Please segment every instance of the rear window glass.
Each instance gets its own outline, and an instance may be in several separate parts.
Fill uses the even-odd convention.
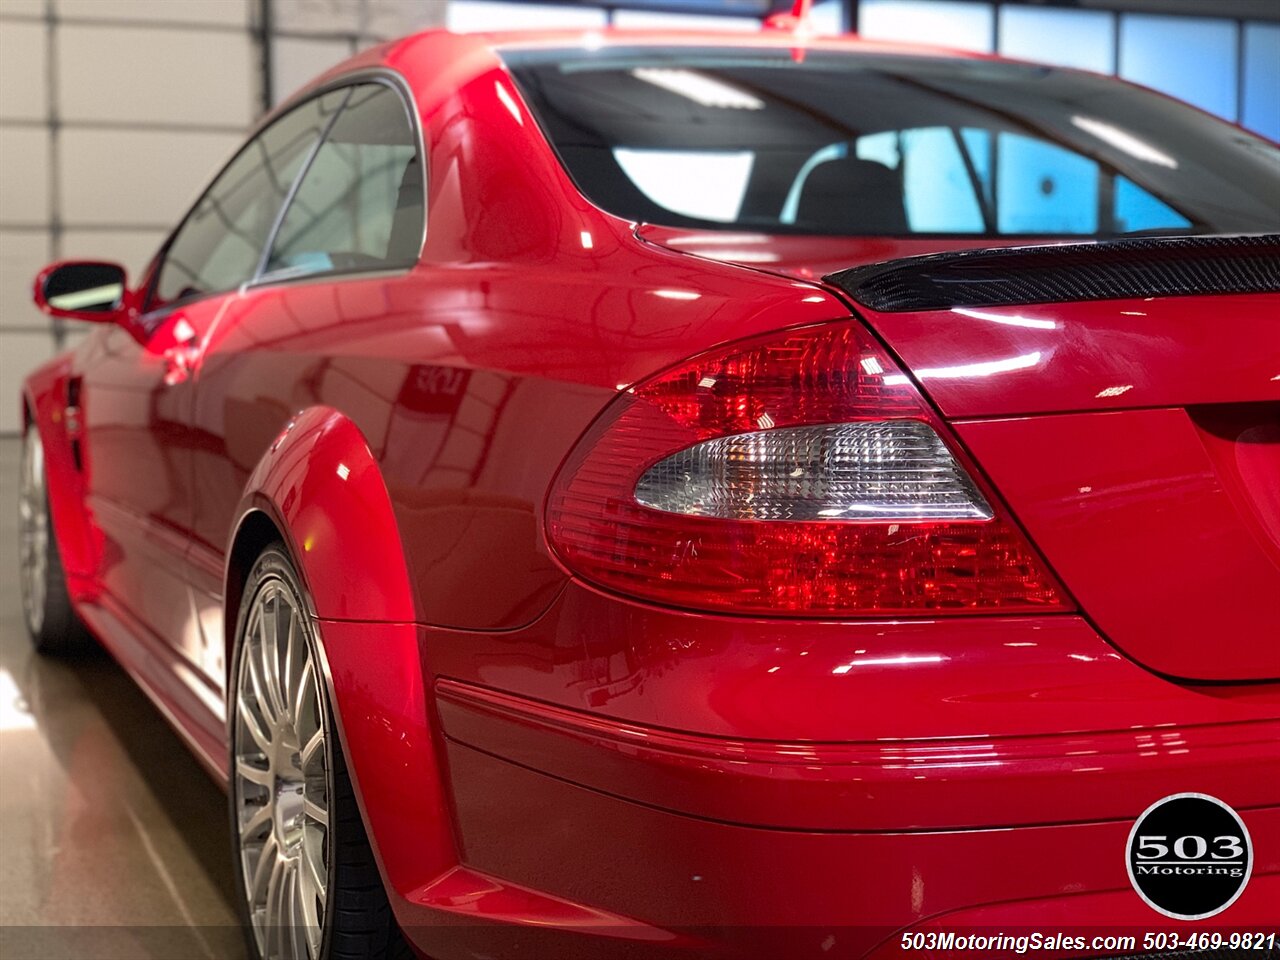
[[[632,220],[674,226],[836,235],[1101,237],[1117,235],[1262,232],[1280,230],[1280,152],[1275,145],[1168,98],[1089,74],[1049,67],[971,60],[812,51],[797,59],[788,50],[611,48],[603,50],[507,50],[502,57],[563,163],[581,191],[601,208]]]

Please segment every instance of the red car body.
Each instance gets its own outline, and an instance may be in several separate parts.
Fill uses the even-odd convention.
[[[1256,850],[1253,881],[1220,923],[1271,928],[1280,891],[1280,294],[1155,296],[961,310],[875,310],[820,277],[846,268],[992,242],[722,234],[633,224],[584,199],[545,141],[495,48],[582,43],[581,36],[463,37],[430,33],[368,51],[317,82],[358,71],[393,71],[411,94],[426,150],[428,229],[418,265],[401,273],[261,285],[179,306],[149,333],[106,325],[24,382],[24,414],[44,436],[54,527],[76,609],[219,779],[226,779],[225,667],[244,570],[261,544],[282,536],[311,595],[348,763],[395,916],[418,949],[434,957],[683,955],[790,958],[897,954],[899,933],[951,925],[1002,929],[1170,926],[1130,890],[1123,851],[1133,819],[1159,797],[1192,790],[1219,797],[1241,812]],[[901,364],[991,499],[1050,567],[1059,599],[1044,611],[832,616],[697,611],[628,595],[575,574],[548,540],[547,505],[561,467],[607,406],[631,386],[708,349],[853,317]],[[625,35],[627,44],[725,44],[725,37]],[[733,44],[788,48],[799,40],[766,33]],[[806,49],[859,50],[858,40],[821,40]]]

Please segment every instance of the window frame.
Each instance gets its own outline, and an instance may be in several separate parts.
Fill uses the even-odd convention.
[[[141,320],[150,322],[163,318],[173,311],[213,298],[265,287],[352,276],[401,275],[408,273],[420,261],[425,244],[427,227],[428,167],[424,134],[411,89],[402,75],[388,68],[372,67],[344,73],[287,101],[261,121],[211,178],[194,202],[170,232],[153,258],[147,270]],[[413,264],[342,269],[293,276],[266,273],[265,268],[279,231],[297,192],[333,125],[347,108],[347,99],[334,113],[308,152],[276,211],[251,277],[231,289],[202,293],[156,306],[151,305],[170,248],[180,232],[230,167],[272,126],[309,102],[336,91],[371,84],[379,84],[391,89],[398,99],[409,126],[423,177],[423,227]]]

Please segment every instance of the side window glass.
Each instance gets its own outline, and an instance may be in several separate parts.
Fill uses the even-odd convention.
[[[196,296],[230,290],[253,277],[278,211],[311,149],[348,93],[341,89],[308,101],[275,122],[251,141],[215,180],[178,230],[164,254],[147,309],[153,309]]]
[[[402,97],[382,83],[355,86],[349,102],[334,123],[307,170],[288,209],[268,260],[267,272],[277,277],[403,266],[416,261],[423,231],[423,176],[415,138]]]

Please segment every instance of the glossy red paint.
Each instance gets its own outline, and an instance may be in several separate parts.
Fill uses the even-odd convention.
[[[1123,651],[1160,673],[1197,680],[1267,679],[1280,676],[1280,521],[1276,478],[1280,476],[1280,401],[1268,404],[1179,409],[1170,408],[964,422],[956,425],[960,435],[994,478],[1021,519],[1101,629]],[[1213,638],[1214,656],[1205,656],[1206,638]]]
[[[914,373],[945,415],[954,419],[1209,404],[1280,401],[1274,317],[1280,312],[1280,293],[1245,296],[1141,299],[889,314],[864,311],[864,315]],[[937,335],[943,325],[949,336]]]
[[[316,406],[291,419],[265,453],[247,482],[230,542],[234,544],[246,526],[250,514],[261,510],[283,535],[291,555],[296,558],[313,604],[313,615],[322,620],[358,620],[408,623],[416,619],[413,600],[407,579],[396,522],[379,469],[362,434],[337,410]],[[354,539],[334,525],[338,517],[363,533]]]
[[[395,913],[419,949],[438,959],[487,956],[861,957],[914,923],[1166,925],[1129,891],[1121,849],[1133,818],[1160,795],[1198,789],[1243,809],[1258,857],[1252,884],[1224,921],[1263,924],[1280,885],[1280,699],[1274,630],[1280,583],[1275,492],[1276,296],[1171,299],[926,314],[871,314],[815,279],[833,268],[949,247],[948,243],[718,235],[633,226],[588,204],[555,160],[494,53],[497,43],[584,43],[576,33],[534,39],[426,34],[369,51],[327,76],[375,67],[394,71],[411,91],[426,150],[428,229],[420,260],[410,271],[251,286],[122,325],[104,325],[25,381],[26,408],[47,449],[54,523],[79,611],[219,777],[225,777],[225,631],[234,618],[237,535],[251,538],[260,514],[290,547],[311,594],[349,766]],[[778,329],[847,320],[860,315],[917,383],[1076,600],[1080,613],[835,620],[702,615],[635,601],[575,581],[549,549],[543,520],[548,490],[577,441],[618,392],[706,349]],[[626,34],[625,43],[719,43],[717,36]],[[1244,687],[1196,685],[1167,677],[1268,681]],[[800,40],[768,34],[732,42],[789,47]],[[849,50],[860,41],[821,39],[813,46]]]

